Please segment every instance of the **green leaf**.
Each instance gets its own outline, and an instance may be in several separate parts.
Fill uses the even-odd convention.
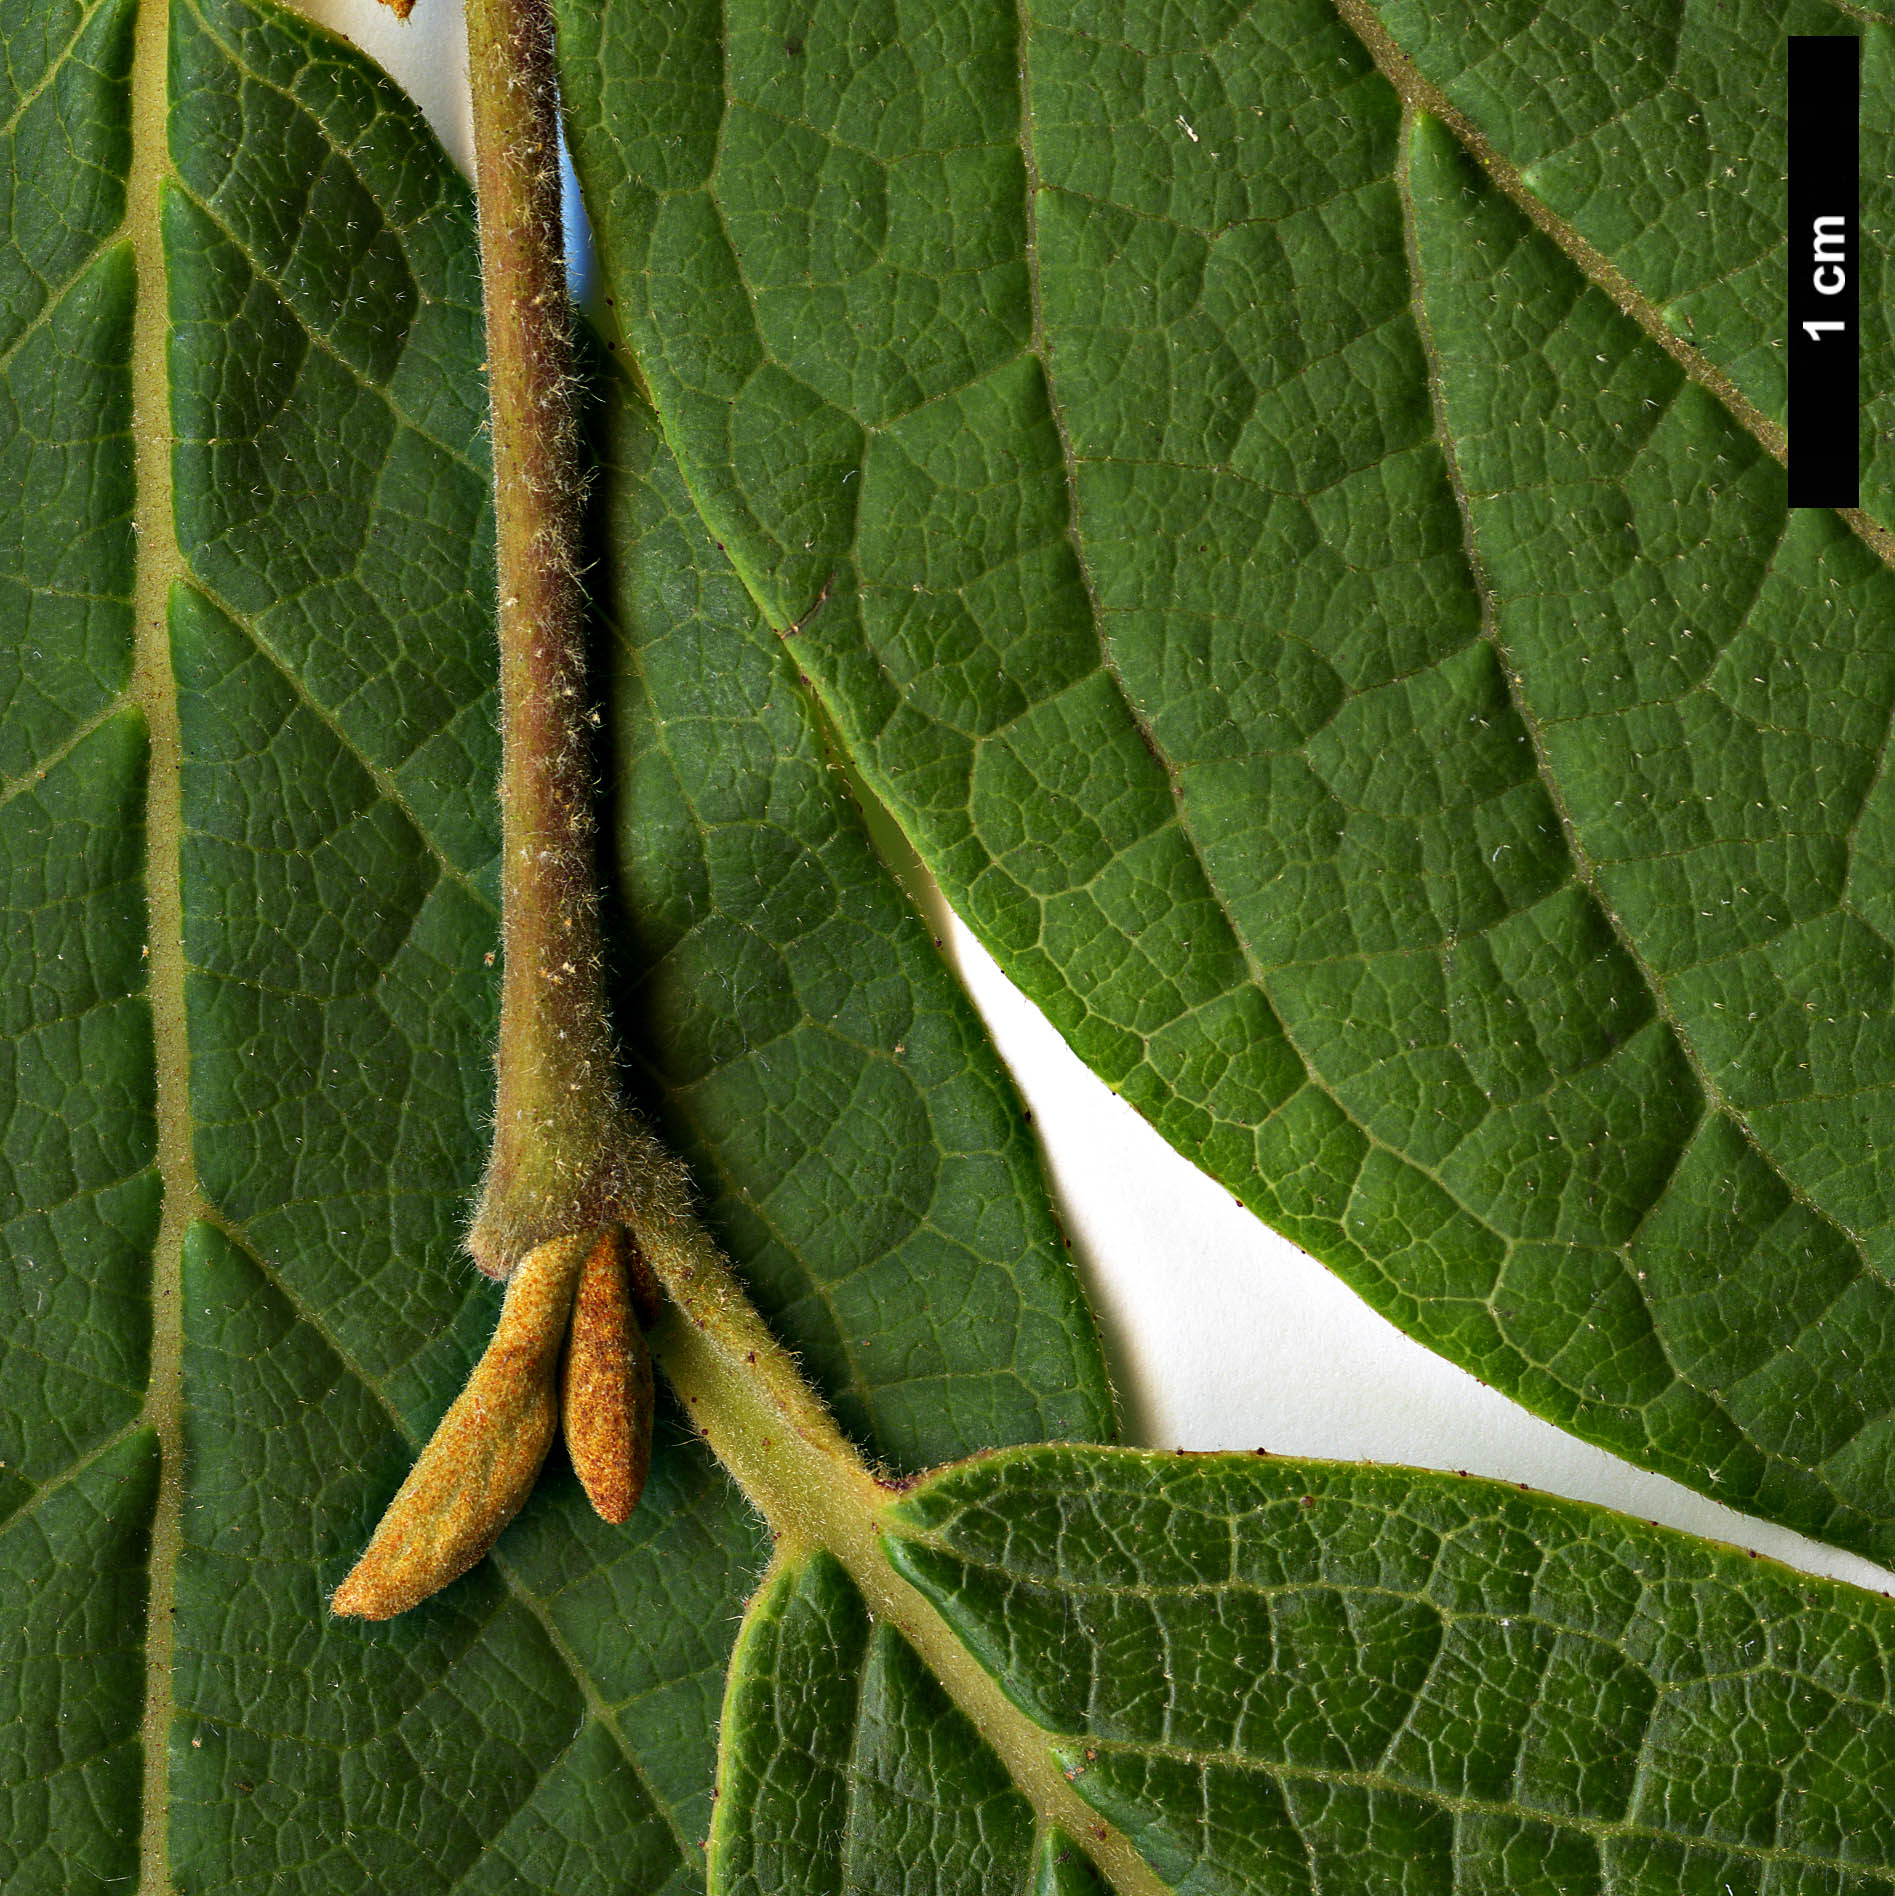
[[[1097,1890],[1096,1874],[1050,1825],[1032,1867],[1035,1811],[1009,1781],[1002,1754],[1050,1759],[1094,1818],[1086,1837],[1104,1855],[1111,1835],[1136,1852],[1118,1887],[1224,1896],[1265,1890],[1527,1892],[1885,1890],[1895,1833],[1885,1762],[1895,1741],[1895,1609],[1889,1601],[1580,1505],[1452,1476],[1229,1456],[1178,1458],[1105,1450],[1029,1448],[987,1457],[933,1475],[888,1510],[889,1554],[1005,1698],[984,1739],[896,1630],[870,1622],[850,1578],[826,1555],[782,1563],[750,1609],[733,1664],[711,1877],[713,1895],[900,1887],[938,1892]]]
[[[1774,182],[1741,214],[1708,160],[1739,143],[1758,174],[1781,149],[1781,34],[1835,12],[1783,6],[1387,10],[1492,174],[1398,88],[1444,110],[1365,5],[1157,6],[821,7],[791,30],[766,6],[563,9],[562,66],[606,283],[695,501],[952,903],[1088,1062],[1190,1156],[1417,1338],[1574,1432],[1721,1499],[1884,1561],[1895,1554],[1895,1211],[1876,1162],[1894,1124],[1885,752],[1895,673],[1879,630],[1895,607],[1884,555],[1831,514],[1787,514],[1763,339],[1776,318]],[[1865,33],[1865,127],[1886,130],[1889,43]],[[1864,386],[1895,384],[1878,314]]]
[[[0,1332],[0,1670],[8,1889],[133,1879],[176,1889],[697,1889],[766,1889],[1674,1888],[1872,1890],[1892,1882],[1886,1603],[1586,1509],[1438,1476],[1042,1445],[1112,1433],[1111,1394],[1020,1111],[971,1011],[872,849],[825,746],[839,738],[1086,1053],[1168,1129],[1430,1339],[1593,1434],[1852,1547],[1889,1546],[1883,1225],[1856,1139],[1876,1131],[1877,981],[1882,565],[1828,517],[1785,522],[1777,473],[1712,371],[1584,282],[1597,261],[1456,118],[1417,117],[1327,12],[1021,22],[1003,11],[771,22],[608,7],[586,25],[615,102],[573,87],[631,364],[594,367],[598,648],[616,1004],[643,1101],[690,1160],[720,1240],[846,1432],[830,1437],[700,1309],[666,1315],[657,1342],[672,1383],[644,1508],[611,1530],[556,1467],[488,1562],[396,1622],[336,1622],[324,1604],[492,1322],[457,1244],[485,1142],[495,978],[491,538],[472,205],[412,108],[347,46],[257,0],[5,12],[0,458],[21,496],[0,569],[23,638],[0,664],[0,1184],[13,1299]]]
[[[408,102],[340,40],[251,0],[24,10],[6,17],[11,248],[0,252],[0,459],[15,493],[0,568],[19,638],[0,659],[0,1189],[11,1289],[0,1341],[0,1552],[16,1606],[0,1624],[6,1887],[36,1894],[144,1874],[151,1889],[701,1888],[722,1672],[744,1598],[767,1555],[758,1519],[676,1415],[663,1415],[647,1504],[623,1531],[597,1522],[565,1469],[553,1470],[489,1563],[390,1626],[331,1621],[325,1603],[490,1329],[498,1299],[458,1250],[487,1138],[496,978],[492,520],[471,197]],[[625,792],[614,830],[622,1033],[639,1048],[648,1106],[691,1152],[713,1224],[868,1454],[910,1470],[996,1442],[1111,1435],[1112,1395],[1019,1106],[973,1015],[839,789],[794,672],[690,511],[648,412],[612,370],[599,393],[603,765]]]
[[[971,1008],[890,882],[825,757],[807,697],[787,654],[705,535],[649,412],[616,374],[608,383],[597,456],[606,503],[598,551],[614,770],[625,1033],[752,1294],[859,1442],[898,1469],[920,1469],[979,1444],[1109,1437],[1115,1428],[1097,1340],[1055,1223],[1017,1100]]]
[[[1872,140],[1895,114],[1884,7],[1813,0],[1770,0],[1766,5],[1680,6],[1639,12],[1580,4],[1553,13],[1379,0],[1379,19],[1443,111],[1454,112],[1497,167],[1520,176],[1540,203],[1619,272],[1647,322],[1689,342],[1778,431],[1787,419],[1786,363],[1780,337],[1787,252],[1787,37],[1862,32],[1862,122]],[[1864,508],[1885,527],[1891,520],[1890,396],[1885,377],[1864,376],[1862,441]],[[1887,168],[1870,157],[1862,169],[1862,210],[1867,228],[1883,228],[1892,206]],[[1885,299],[1873,291],[1863,298],[1863,347],[1869,362],[1886,362],[1891,348]]]
[[[734,1660],[722,1740],[723,1765],[713,1837],[712,1890],[755,1896],[878,1887],[896,1862],[919,1888],[976,1891],[1020,1888],[1033,1844],[1034,1814],[1001,1763],[899,1634],[872,1621],[860,1595],[834,1559],[824,1554],[779,1568],[751,1606]]]
[[[147,1549],[156,1494],[156,1443],[138,1423],[151,1353],[151,1260],[159,1222],[151,1016],[142,988],[145,726],[123,698],[132,669],[131,251],[119,238],[126,198],[132,8],[103,3],[9,8],[0,85],[0,176],[7,180],[0,264],[0,605],[11,633],[0,653],[0,1240],[7,1262],[0,1334],[0,1571],[9,1608],[0,1624],[0,1882],[28,1891],[135,1874],[139,1850]]]

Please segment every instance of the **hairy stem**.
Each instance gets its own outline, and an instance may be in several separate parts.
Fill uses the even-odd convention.
[[[497,1336],[332,1604],[337,1612],[383,1618],[423,1599],[482,1555],[525,1495],[553,1434],[554,1365],[577,1291],[582,1309],[560,1379],[574,1458],[602,1516],[621,1521],[636,1501],[649,1446],[650,1360],[639,1335],[627,1387],[610,1386],[638,1324],[630,1313],[647,1267],[670,1302],[655,1324],[656,1355],[696,1426],[789,1548],[830,1547],[872,1605],[916,1645],[1046,1819],[1070,1830],[1128,1896],[1160,1896],[1156,1877],[1067,1785],[1045,1740],[962,1648],[937,1612],[892,1569],[882,1542],[890,1496],[765,1324],[691,1208],[683,1171],[620,1100],[605,1005],[583,674],[584,600],[578,577],[582,508],[557,154],[557,95],[550,0],[467,0],[495,477],[502,731],[503,979],[494,1148],[469,1247],[490,1275],[515,1277]],[[587,1303],[581,1246],[591,1250],[584,1272],[616,1258],[619,1277]]]
[[[553,23],[549,0],[469,0],[468,18],[496,504],[497,619],[502,721],[502,997],[493,1146],[467,1249],[487,1274],[510,1282],[499,1330],[330,1606],[338,1614],[380,1618],[408,1610],[481,1558],[524,1499],[561,1422],[589,1496],[605,1519],[623,1521],[637,1501],[649,1454],[653,1377],[637,1310],[647,1273],[636,1234],[690,1220],[685,1174],[621,1101],[606,1012],[601,931],[595,882],[579,548],[583,495],[574,412],[573,336],[563,255]]]
[[[671,1169],[620,1107],[606,1013],[594,864],[591,774],[584,686],[584,601],[579,579],[583,489],[574,416],[573,337],[563,254],[552,11],[549,0],[470,0],[467,7],[496,498],[498,609],[502,718],[503,972],[495,1131],[487,1178],[468,1247],[488,1274],[505,1278],[526,1252],[560,1233],[608,1226]]]
[[[1124,1836],[1082,1801],[1061,1772],[1049,1735],[1009,1699],[929,1601],[895,1570],[885,1544],[886,1512],[898,1493],[869,1468],[747,1298],[741,1285],[699,1226],[688,1219],[659,1223],[639,1235],[669,1301],[652,1339],[659,1363],[697,1430],[769,1525],[781,1550],[794,1556],[822,1547],[840,1561],[875,1615],[901,1631],[994,1752],[1043,1822],[1060,1826],[1085,1850],[1120,1896],[1164,1896],[1164,1885]]]

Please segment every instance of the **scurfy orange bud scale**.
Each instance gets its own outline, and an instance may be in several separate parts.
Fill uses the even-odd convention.
[[[615,1526],[628,1519],[642,1493],[650,1461],[654,1391],[653,1363],[641,1320],[656,1289],[629,1235],[616,1225],[602,1232],[566,1234],[529,1251],[510,1280],[494,1337],[383,1516],[365,1552],[330,1600],[335,1614],[381,1620],[405,1611],[460,1576],[487,1552],[528,1496],[563,1417],[571,1461],[596,1512]]]
[[[631,1241],[621,1228],[602,1233],[587,1258],[580,1277],[561,1382],[562,1413],[569,1458],[597,1514],[615,1526],[629,1518],[642,1492],[650,1462],[654,1389],[651,1354],[633,1303]]]
[[[557,1238],[531,1251],[510,1280],[494,1337],[387,1510],[359,1561],[330,1599],[335,1614],[381,1620],[404,1612],[466,1571],[486,1553],[529,1494],[558,1426],[557,1375],[577,1280],[591,1245],[591,1233]]]

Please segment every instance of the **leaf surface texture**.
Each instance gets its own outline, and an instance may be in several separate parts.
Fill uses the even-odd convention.
[[[761,1523],[676,1418],[662,1418],[651,1495],[629,1530],[604,1529],[559,1467],[485,1565],[448,1594],[386,1629],[330,1621],[323,1604],[490,1329],[497,1300],[458,1251],[486,1140],[497,980],[491,522],[472,200],[413,108],[351,48],[271,6],[203,0],[136,37],[169,79],[156,233],[127,229],[135,39],[129,7],[34,9],[8,22],[13,247],[0,254],[0,459],[24,496],[0,553],[18,638],[0,697],[0,1008],[5,1010],[0,1214],[8,1240],[0,1536],[18,1610],[5,1618],[5,1881],[32,1893],[137,1875],[142,1827],[180,1890],[701,1888],[723,1663],[764,1550]],[[647,1106],[690,1151],[712,1221],[869,1455],[908,1470],[1002,1441],[1109,1435],[1116,1424],[1102,1362],[1019,1107],[971,1012],[836,785],[792,670],[691,512],[647,411],[609,368],[598,383],[602,767],[627,788],[607,833],[621,1012]],[[171,506],[135,533],[134,383],[171,419]],[[147,895],[170,878],[182,920],[174,991],[152,991]],[[161,1184],[153,1007],[182,1021],[164,1096],[178,1162]],[[162,297],[163,354],[136,361],[137,298]],[[150,594],[157,665],[134,680],[134,598]],[[148,779],[148,730],[173,720],[179,761]],[[151,1552],[161,1448],[178,1488]],[[162,1187],[197,1217],[159,1245]],[[147,1663],[144,1622],[154,1597],[168,1617]],[[140,1724],[170,1755],[141,1763]]]
[[[1819,7],[1512,8],[1340,15],[1329,6],[818,7],[804,29],[739,0],[727,7],[564,11],[562,48],[577,151],[614,307],[698,505],[949,898],[1088,1062],[1175,1143],[1411,1334],[1563,1426],[1718,1498],[1883,1560],[1890,1556],[1895,1246],[1878,1156],[1891,1120],[1885,754],[1895,691],[1895,591],[1883,559],[1833,514],[1787,513],[1760,362],[1768,265],[1699,161],[1742,133],[1753,172],[1781,150],[1780,34],[1842,15]],[[1865,33],[1865,127],[1885,126],[1886,36]],[[1460,137],[1406,101],[1375,55],[1412,91],[1462,115]],[[1663,345],[1670,310],[1693,343],[1683,363]],[[1864,386],[1888,366],[1871,327]],[[1606,162],[1652,177],[1621,193]]]
[[[1069,1835],[1036,1820],[998,1754],[1030,1748],[1052,1756],[1095,1817],[1131,1843],[1157,1890],[1224,1896],[1266,1891],[1594,1892],[1708,1890],[1882,1891],[1895,1815],[1881,1761],[1894,1740],[1886,1683],[1895,1624],[1888,1601],[1583,1506],[1455,1476],[1232,1456],[1191,1457],[1053,1447],[1008,1451],[934,1474],[889,1510],[889,1555],[1006,1695],[1012,1716],[990,1746],[895,1630],[871,1622],[848,1576],[826,1555],[782,1562],[751,1605],[733,1663],[711,1866],[712,1895],[1098,1890],[1098,1873]]]
[[[684,1153],[745,1282],[868,1459],[920,1483],[880,1502],[870,1563],[912,1620],[874,1616],[836,1549],[768,1544],[763,1524],[673,1412],[631,1526],[605,1529],[556,1467],[489,1563],[388,1627],[331,1622],[323,1603],[482,1342],[496,1301],[458,1253],[485,1140],[497,949],[488,473],[472,204],[412,108],[345,45],[255,0],[179,0],[164,18],[105,0],[5,14],[0,466],[23,499],[0,536],[0,593],[22,633],[0,660],[0,1223],[13,1267],[0,1353],[2,1871],[25,1892],[130,1878],[157,1841],[178,1890],[697,1889],[737,1890],[1017,1890],[1043,1896],[1182,1890],[1882,1890],[1892,1876],[1886,1603],[1588,1510],[1442,1476],[1011,1444],[1110,1439],[1112,1396],[1017,1100],[831,766],[839,742],[979,930],[1090,1061],[1192,1155],[1419,1337],[1572,1428],[1740,1505],[1888,1559],[1892,1218],[1873,1162],[1887,1108],[1889,572],[1847,522],[1783,512],[1758,239],[1746,253],[1696,152],[1774,81],[1721,38],[1830,16],[1674,9],[1659,24],[1381,14],[1449,122],[1416,111],[1326,8],[820,9],[792,29],[747,5],[574,10],[563,56],[618,329],[590,369],[605,846],[618,1021],[641,1099]],[[1665,253],[1600,183],[1623,124],[1654,175],[1627,202],[1690,238]],[[172,424],[169,501],[140,486],[136,410]],[[160,59],[169,119],[139,119]],[[1517,103],[1569,78],[1559,113]]]

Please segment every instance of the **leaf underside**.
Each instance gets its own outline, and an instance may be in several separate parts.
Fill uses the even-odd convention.
[[[7,1618],[4,1880],[23,1892],[137,1871],[146,1690],[141,1638],[159,1423],[178,1415],[185,1476],[171,1567],[169,1873],[187,1889],[700,1888],[723,1663],[765,1549],[759,1521],[676,1420],[662,1424],[648,1499],[626,1530],[598,1524],[561,1467],[485,1564],[443,1597],[377,1631],[328,1619],[323,1605],[483,1341],[497,1302],[457,1243],[484,1153],[497,977],[491,532],[477,264],[470,196],[411,106],[348,47],[272,8],[210,0],[171,9],[162,285],[136,285],[125,223],[133,9],[122,3],[9,25],[10,71],[37,101],[18,112],[12,164],[36,189],[14,221],[41,244],[2,259],[9,389],[0,452],[26,492],[0,572],[25,633],[0,716],[7,1237],[13,1284],[0,1366],[0,1554],[31,1611]],[[622,1031],[638,1050],[647,1102],[692,1159],[713,1224],[868,1454],[910,1470],[998,1442],[1111,1435],[1105,1371],[1017,1103],[974,1018],[839,791],[792,669],[691,513],[650,421],[612,371],[599,388],[602,630]],[[174,852],[184,917],[182,995],[146,994],[146,715],[130,693],[136,555],[132,530],[132,316],[137,290],[167,296],[177,580],[160,598],[182,755],[180,803],[149,812],[154,849]],[[172,1256],[159,1255],[152,1005],[183,1009],[190,1066],[173,1077],[201,1216]],[[155,1294],[182,1302],[182,1357],[149,1373]]]
[[[1885,1892],[1895,1807],[1885,1767],[1895,1736],[1887,1685],[1895,1644],[1891,1603],[1582,1506],[1479,1481],[1331,1464],[1037,1447],[1007,1452],[934,1475],[893,1510],[890,1553],[1008,1694],[1085,1802],[1133,1841],[1170,1891],[1456,1892],[1458,1896],[1590,1896],[1590,1892]],[[890,1887],[889,1862],[917,1866],[908,1887],[961,1896],[1097,1887],[1070,1839],[1043,1832],[1001,1765],[895,1632],[870,1623],[846,1574],[823,1554],[778,1566],[751,1608],[733,1666],[711,1884],[713,1896],[787,1896]],[[1047,1880],[1066,1854],[1068,1883]]]
[[[1315,6],[1045,20],[1021,23],[1002,9],[755,16],[612,5],[565,27],[575,133],[631,373],[601,362],[591,390],[606,856],[619,1022],[644,1102],[685,1155],[751,1292],[868,1457],[909,1474],[989,1447],[1113,1435],[1105,1372],[1007,1079],[827,764],[825,716],[957,902],[1090,1061],[1193,1155],[1420,1337],[1578,1430],[1765,1514],[1888,1557],[1886,1233],[1875,1199],[1879,757],[1895,677],[1874,636],[1888,574],[1828,516],[1784,517],[1776,467],[1372,70],[1359,43]],[[472,204],[413,109],[351,49],[257,0],[177,0],[161,36],[129,0],[10,6],[0,93],[10,212],[0,250],[0,591],[19,633],[0,661],[0,1219],[11,1270],[0,1340],[1,1881],[24,1892],[145,1876],[186,1890],[665,1890],[724,1888],[1002,1889],[1100,1896],[1090,1842],[1049,1828],[923,1664],[825,1553],[782,1555],[752,1605],[713,1766],[731,1641],[769,1553],[761,1523],[674,1414],[631,1525],[603,1527],[560,1468],[473,1574],[386,1627],[330,1622],[322,1605],[482,1343],[496,1302],[457,1249],[485,1141],[497,947],[489,483]],[[1886,1612],[1878,1602],[1580,1509],[1411,1473],[1165,1461],[1098,1450],[1025,1450],[931,1476],[889,1515],[889,1557],[1166,1889],[1888,1888]],[[1725,369],[1768,411],[1756,292],[1709,253],[1651,296],[1734,283]],[[1431,77],[1499,145],[1493,70],[1391,11]],[[136,489],[136,405],[174,433],[169,519]],[[1618,17],[1590,36],[1592,133],[1613,113]],[[169,123],[138,124],[131,89],[145,60],[168,61]],[[1636,277],[1582,188],[1547,199]],[[183,967],[147,919],[161,888],[180,904]],[[161,296],[167,349],[138,352]]]
[[[614,307],[695,499],[883,797],[959,911],[1092,1066],[1184,1151],[1411,1334],[1564,1427],[1725,1501],[1885,1561],[1895,1554],[1895,1214],[1877,1158],[1895,1127],[1895,795],[1882,770],[1895,687],[1895,578],[1833,514],[1785,512],[1783,473],[1761,444],[1428,119],[1415,120],[1328,0],[1268,5],[820,6],[792,31],[755,0],[566,9],[561,39],[575,150]],[[1720,372],[1781,417],[1781,373],[1767,368],[1780,255],[1783,33],[1853,25],[1831,7],[1660,6],[1389,8],[1386,25],[1480,122],[1475,128]],[[1892,124],[1890,41],[1864,33],[1864,127]],[[1863,386],[1895,383],[1873,282]]]

